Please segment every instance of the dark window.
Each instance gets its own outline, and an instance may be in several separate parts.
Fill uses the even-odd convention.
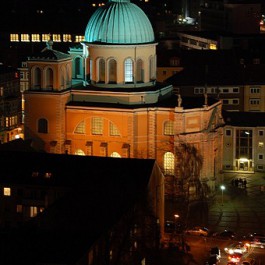
[[[48,133],[48,123],[46,119],[39,119],[38,124],[38,133]]]

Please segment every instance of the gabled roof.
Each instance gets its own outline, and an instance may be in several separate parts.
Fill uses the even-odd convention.
[[[53,49],[52,46],[53,45],[52,41],[49,41],[45,44],[48,46],[43,49],[43,50],[28,57],[28,60],[33,61],[53,61],[70,60],[71,58],[72,57],[68,54]]]

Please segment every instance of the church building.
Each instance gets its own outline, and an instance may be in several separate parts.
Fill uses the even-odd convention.
[[[54,49],[55,44],[50,40],[46,47],[38,54],[28,57],[27,63],[29,74],[29,89],[24,93],[25,105],[25,139],[31,139],[34,147],[49,153],[94,156],[155,159],[166,177],[166,192],[168,196],[180,194],[189,179],[189,183],[198,181],[204,184],[204,191],[213,192],[219,180],[222,167],[222,129],[223,121],[221,111],[222,106],[220,101],[204,96],[200,98],[182,98],[174,93],[172,84],[156,82],[157,64],[156,48],[157,44],[152,26],[146,14],[136,5],[127,0],[110,0],[107,4],[98,8],[89,20],[85,32],[85,40],[78,45],[70,48],[67,54]],[[192,190],[189,185],[188,192]]]

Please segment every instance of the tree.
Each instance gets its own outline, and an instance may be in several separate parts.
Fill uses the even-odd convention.
[[[194,145],[182,142],[177,146],[175,151],[176,157],[176,178],[181,184],[181,188],[187,200],[196,199],[202,195],[202,188],[200,180],[200,174],[203,164],[203,158],[196,147]]]

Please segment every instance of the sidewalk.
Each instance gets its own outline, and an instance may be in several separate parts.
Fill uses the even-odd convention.
[[[232,172],[234,173],[224,173],[224,183],[225,189],[222,196],[221,188],[216,194],[215,203],[209,205],[208,222],[208,227],[214,230],[219,231],[226,229],[232,230],[240,235],[243,235],[250,232],[254,232],[265,233],[265,191],[263,191],[261,187],[265,185],[265,173],[253,173],[251,174],[239,172],[241,173]],[[247,183],[245,188],[232,185],[232,180],[236,178],[246,178]]]

